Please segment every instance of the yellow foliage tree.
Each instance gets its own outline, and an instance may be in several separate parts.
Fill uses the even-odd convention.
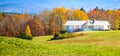
[[[27,36],[31,36],[31,31],[29,25],[27,25],[25,33]]]
[[[77,9],[75,11],[74,9],[73,17],[74,15],[74,19],[85,20],[89,20],[89,19],[86,13]]]
[[[88,16],[84,11],[80,11],[80,16],[81,20],[89,20]]]
[[[74,15],[74,19],[80,19],[80,12],[77,8],[75,11],[74,9],[73,17]]]
[[[111,14],[112,12],[109,8],[106,12],[107,14]]]
[[[115,19],[115,24],[114,22],[115,26],[115,29],[118,30],[119,28],[119,17],[120,19],[119,15],[119,11],[115,11],[116,18]]]
[[[115,19],[115,24],[114,22],[115,26],[115,30],[118,30],[119,26],[119,19]]]
[[[62,8],[55,7],[52,11],[50,15],[52,19],[57,20],[55,22],[59,23],[56,25],[60,27],[60,31],[61,29],[62,31],[63,25],[66,21],[66,16],[65,15],[67,10],[65,9],[67,8],[61,7]]]

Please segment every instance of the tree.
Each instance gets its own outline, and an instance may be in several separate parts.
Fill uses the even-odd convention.
[[[95,9],[95,10],[99,10],[97,5]]]
[[[43,25],[45,32],[44,30],[45,34],[45,35],[49,35],[48,31],[49,33],[49,25],[50,21],[49,23],[50,17],[50,11],[46,10],[44,11],[39,15],[41,19],[42,22],[41,22]]]
[[[67,20],[73,20],[73,14],[72,10],[68,9],[65,15]]]
[[[80,13],[78,9],[75,9],[73,15],[75,20],[76,19],[80,19]]]
[[[24,32],[20,33],[17,35],[15,36],[18,38],[27,39],[28,40],[32,40],[32,36],[31,31],[29,25],[27,25],[26,27],[25,34]]]
[[[99,9],[96,7],[95,9],[91,10],[88,14],[89,17],[92,21],[93,19],[100,20],[107,20],[107,15],[104,9],[102,8],[103,9]]]
[[[85,12],[84,8],[83,7],[79,10]]]
[[[109,10],[109,9],[106,11],[108,20],[109,21],[111,25],[111,29],[115,29],[118,30],[119,26],[119,19],[120,21],[119,11],[117,10]]]
[[[2,35],[2,29],[4,25],[4,21],[2,13],[0,11],[0,35]]]
[[[31,36],[31,31],[29,25],[27,25],[25,33],[27,36]]]
[[[30,19],[26,24],[30,26],[31,27],[31,31],[33,36],[37,36],[44,35],[44,28],[40,18],[36,15],[32,17],[34,18],[32,19]]]
[[[89,20],[88,16],[85,12],[81,11],[80,10],[80,14],[81,20]]]
[[[66,17],[65,14],[67,10],[65,10],[67,9],[63,7],[59,8],[58,9],[57,7],[53,9],[50,14],[50,19],[54,19],[56,24],[57,24],[58,28],[59,26],[61,31],[63,29],[63,25],[66,21]]]
[[[60,8],[59,8],[58,12],[59,14],[61,23],[60,24],[61,30],[63,30],[63,24],[65,24],[66,20],[65,14],[67,10],[65,9],[67,8],[62,7]]]
[[[84,12],[77,9],[75,9],[73,14],[74,18],[74,19],[81,20],[89,20],[87,14]]]
[[[115,26],[115,30],[118,30],[119,28],[119,19],[115,19],[114,21],[116,22],[114,22]]]
[[[52,19],[51,18],[50,22],[49,26],[50,24],[49,33],[53,35],[57,32],[56,28],[57,29],[54,19]]]
[[[112,10],[109,9],[107,10],[106,11],[107,16],[108,20],[107,18],[108,22],[112,25],[110,25],[112,30],[113,28],[114,30],[114,21],[113,17],[112,13],[113,15]]]
[[[120,17],[119,16],[119,12],[117,11],[113,12],[115,13],[115,20],[114,18],[115,23],[114,21],[115,30],[118,30],[119,28],[119,21]]]

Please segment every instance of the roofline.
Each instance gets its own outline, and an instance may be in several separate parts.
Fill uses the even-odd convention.
[[[66,20],[69,21],[93,21],[91,20]],[[94,20],[97,21],[108,21],[106,20]]]

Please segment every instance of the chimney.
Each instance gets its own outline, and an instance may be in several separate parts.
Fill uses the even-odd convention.
[[[93,19],[92,21],[93,25],[95,23],[95,19]]]

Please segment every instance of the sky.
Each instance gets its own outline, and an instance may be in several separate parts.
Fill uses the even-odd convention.
[[[51,10],[55,7],[64,7],[68,9],[80,9],[81,7],[85,8],[83,9],[88,12],[90,10],[91,10],[97,6],[97,7],[101,9],[102,8],[106,10],[109,9],[119,9],[120,7],[120,0],[0,0],[0,12],[11,12],[26,13],[40,13],[42,11],[47,10]]]

